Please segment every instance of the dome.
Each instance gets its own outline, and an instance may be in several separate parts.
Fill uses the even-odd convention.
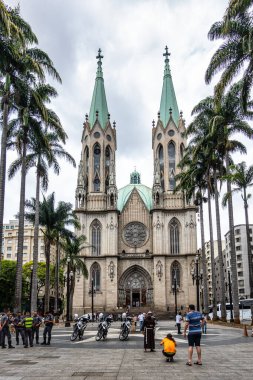
[[[119,190],[118,195],[117,207],[120,212],[122,211],[130,196],[133,190],[136,189],[144,203],[148,210],[150,211],[152,207],[152,192],[151,188],[141,184],[134,184],[130,183],[132,184],[127,185]]]

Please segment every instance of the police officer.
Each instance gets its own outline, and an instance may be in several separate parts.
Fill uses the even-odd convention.
[[[33,316],[32,318],[30,312],[26,312],[26,314],[23,320],[24,325],[25,329],[25,343],[24,348],[28,348],[28,339],[29,341],[30,347],[33,347],[33,322],[34,324]]]
[[[34,335],[36,338],[36,344],[39,344],[39,329],[41,325],[42,321],[42,319],[37,313],[37,311],[36,310],[33,314],[33,341],[34,339]]]
[[[25,334],[23,322],[23,318],[24,318],[21,314],[21,312],[18,312],[16,316],[14,317],[13,322],[15,328],[16,338],[16,345],[19,345],[19,335],[20,335],[22,339],[23,345],[25,345]]]
[[[43,333],[43,343],[42,341],[41,345],[50,345],[51,339],[51,333],[54,321],[53,319],[53,315],[47,311],[45,314],[44,321],[44,325],[45,325]],[[46,342],[46,337],[48,334],[48,342]]]
[[[2,349],[6,348],[5,342],[5,338],[7,335],[8,344],[8,348],[14,348],[16,347],[12,346],[10,330],[9,328],[11,323],[10,316],[11,315],[9,311],[7,313],[2,315],[1,322],[2,334],[1,341]]]

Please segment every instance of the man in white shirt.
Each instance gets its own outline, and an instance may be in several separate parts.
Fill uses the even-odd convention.
[[[178,329],[178,334],[182,334],[181,329],[182,317],[181,312],[177,312],[176,319],[176,325]]]

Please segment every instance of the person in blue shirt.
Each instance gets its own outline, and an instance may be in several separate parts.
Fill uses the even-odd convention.
[[[202,329],[203,321],[203,316],[200,312],[195,310],[195,305],[191,304],[190,306],[189,304],[189,311],[186,315],[186,322],[184,328],[184,337],[186,337],[186,331],[188,328],[188,360],[186,364],[186,365],[191,366],[192,366],[192,359],[194,345],[196,348],[198,360],[193,363],[197,365],[202,365],[201,350],[200,345]]]

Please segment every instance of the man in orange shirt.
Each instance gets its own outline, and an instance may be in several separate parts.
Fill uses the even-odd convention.
[[[167,362],[173,362],[174,360],[173,358],[176,352],[176,343],[172,336],[173,335],[169,333],[161,342],[160,345],[163,345],[163,355],[167,357]]]

